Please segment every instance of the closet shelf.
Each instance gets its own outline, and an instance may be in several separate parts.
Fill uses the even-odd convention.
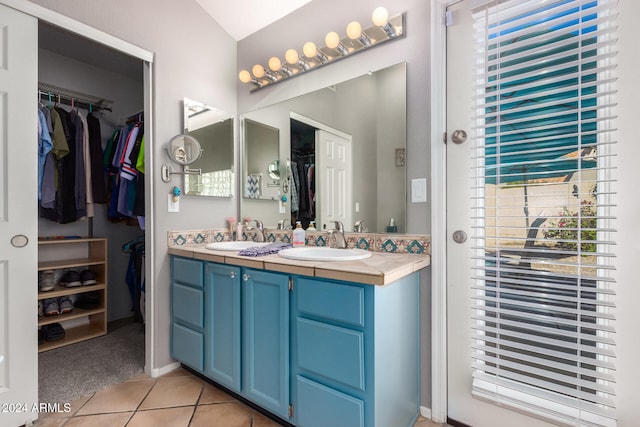
[[[90,257],[88,258],[81,258],[69,259],[53,261],[43,261],[38,263],[38,271],[71,268],[76,268],[85,266],[96,265],[101,265],[106,263],[105,258],[95,257]]]
[[[56,285],[53,291],[38,292],[38,300],[83,294],[94,291],[100,294],[99,306],[94,309],[85,309],[74,307],[72,312],[59,315],[48,316],[38,319],[38,327],[60,322],[65,330],[65,339],[44,342],[38,346],[38,351],[42,352],[107,334],[107,238],[79,238],[75,236],[65,238],[43,237],[38,239],[38,271],[91,267],[91,271],[95,274],[97,283],[93,285],[70,287]],[[76,326],[72,323],[67,327],[63,322],[86,318],[88,323]],[[68,259],[59,259],[67,255]]]
[[[92,338],[98,337],[106,334],[106,329],[93,324],[87,324],[71,328],[65,328],[65,338],[57,341],[46,341],[38,346],[38,351],[41,352],[50,350],[83,341]]]
[[[106,284],[102,283],[97,283],[99,284],[85,286],[71,287],[69,288],[57,285],[54,290],[50,291],[42,292],[38,292],[38,300],[43,300],[49,298],[55,298],[63,296],[74,295],[98,290],[102,290],[106,289]]]
[[[41,326],[54,323],[80,318],[104,312],[104,307],[98,307],[94,309],[82,309],[75,307],[72,312],[58,315],[48,316],[43,317],[38,320],[38,326]]]

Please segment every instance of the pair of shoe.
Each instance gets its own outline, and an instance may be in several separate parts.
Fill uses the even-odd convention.
[[[39,330],[39,344],[45,341],[54,341],[59,340],[64,338],[66,334],[64,329],[60,323],[51,323],[53,324],[43,325]]]
[[[68,313],[73,310],[73,304],[69,296],[65,296],[57,298],[49,298],[45,299],[42,303],[42,311],[45,316],[51,316],[55,315]]]
[[[39,282],[39,291],[44,292],[48,291],[52,291],[55,287],[55,272],[52,270],[45,270],[40,273]]]
[[[72,270],[67,270],[63,276],[60,280],[60,284],[66,287],[72,287],[92,285],[97,283],[95,273],[90,270],[81,270],[80,272]]]

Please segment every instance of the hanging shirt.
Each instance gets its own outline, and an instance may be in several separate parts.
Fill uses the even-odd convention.
[[[138,172],[132,165],[130,158],[133,148],[135,147],[137,136],[141,128],[141,124],[136,124],[131,130],[127,137],[125,149],[124,149],[120,160],[121,168],[121,178],[131,181],[137,176]]]
[[[103,155],[102,146],[101,128],[99,119],[91,112],[86,118],[87,122],[89,141],[90,162],[91,176],[91,188],[94,203],[105,203],[108,201],[107,194],[104,168],[102,164]]]
[[[142,137],[140,149],[136,163],[136,168],[140,173],[144,174],[145,170],[144,165],[145,167],[144,158],[144,136]]]
[[[88,142],[88,133],[85,133],[85,129],[83,123],[77,110],[73,109],[69,113],[71,123],[74,128],[73,134],[75,151],[74,176],[74,199],[76,215],[74,219],[79,220],[87,215],[87,201],[86,197],[87,193],[84,149],[85,145],[85,134]]]
[[[44,168],[47,155],[52,149],[53,145],[44,113],[39,110],[38,113],[39,118],[38,125],[38,200],[42,201],[42,182],[44,174]]]

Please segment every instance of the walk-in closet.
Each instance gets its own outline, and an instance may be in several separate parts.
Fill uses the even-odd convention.
[[[144,365],[144,266],[145,262],[144,99],[142,61],[41,21],[38,26],[38,93],[34,94],[39,112],[39,190],[38,249],[39,401],[44,402],[68,402],[141,372]]]
[[[300,121],[291,118],[290,123],[291,146],[290,159],[291,175],[293,182],[291,189],[291,224],[295,225],[297,221],[301,222],[303,228],[307,228],[313,220],[315,223],[316,216],[315,183],[316,177],[315,172],[316,134],[316,128]]]

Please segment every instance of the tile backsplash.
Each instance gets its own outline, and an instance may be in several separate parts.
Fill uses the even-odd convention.
[[[349,248],[357,248],[370,251],[427,255],[431,255],[431,239],[429,235],[384,233],[358,233],[346,232],[345,237]],[[217,229],[168,231],[168,243],[169,247],[201,244],[224,241],[235,240],[235,234],[224,228]],[[311,246],[328,246],[333,243],[328,241],[329,237],[326,232],[318,231],[307,231],[305,235],[306,245]],[[285,230],[265,229],[265,237],[267,242],[277,242],[292,243],[292,230]],[[242,240],[253,240],[253,231],[243,231]]]

